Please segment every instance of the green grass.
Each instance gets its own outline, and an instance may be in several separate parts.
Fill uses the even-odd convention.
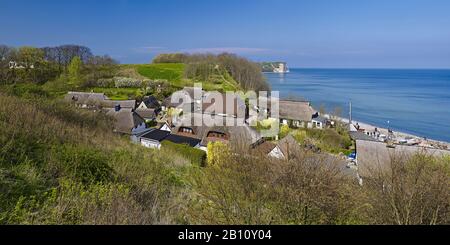
[[[137,96],[142,95],[141,89],[139,88],[104,88],[96,87],[94,88],[89,88],[88,91],[91,91],[99,93],[103,93],[111,99],[114,100],[122,100],[133,99]]]
[[[136,65],[138,73],[141,75],[146,77],[150,79],[165,79],[171,81],[180,81],[183,75],[185,65],[184,64],[176,63],[162,63],[158,64],[154,64]]]
[[[214,80],[217,82],[207,81],[200,81],[189,79],[183,78],[184,68],[185,70],[185,64],[177,63],[159,63],[155,64],[131,65],[125,65],[122,67],[127,68],[134,67],[138,73],[140,75],[153,80],[160,79],[168,80],[173,87],[178,88],[182,88],[188,86],[192,86],[196,83],[201,83],[203,88],[208,91],[231,91],[239,89],[239,85],[227,74],[223,76],[218,77]]]
[[[44,98],[7,96],[0,92],[0,143],[1,147],[0,152],[0,224],[134,224],[175,223],[178,214],[167,216],[166,208],[177,193],[185,193],[179,179],[183,172],[183,166],[189,166],[188,162],[175,152],[163,152],[146,149],[130,143],[128,137],[120,137],[112,133],[110,119],[106,115],[85,110],[78,110],[62,103]],[[30,94],[35,90],[30,86]],[[21,95],[27,95],[21,91]]]

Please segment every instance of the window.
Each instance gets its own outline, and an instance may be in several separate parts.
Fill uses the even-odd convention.
[[[183,127],[181,128],[180,128],[179,132],[187,133],[192,134],[193,134],[193,130],[191,128],[187,128]]]

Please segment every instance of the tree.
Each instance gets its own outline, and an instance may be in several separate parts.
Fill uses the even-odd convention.
[[[269,91],[270,87],[264,77],[262,73],[261,67],[257,64],[235,54],[223,53],[218,55],[210,54],[184,54],[177,53],[173,54],[161,54],[154,58],[153,63],[185,63],[186,65],[184,76],[187,78],[206,81],[210,81],[213,79],[224,80],[224,75],[230,77],[239,84],[241,88],[245,90],[264,91]]]
[[[55,78],[57,74],[54,67],[52,63],[45,60],[44,57],[44,51],[38,48],[25,46],[19,48],[16,55],[13,57],[13,61],[21,68],[15,69],[11,69],[13,74],[13,82],[26,82],[43,83],[51,79]]]
[[[322,116],[326,114],[326,109],[324,104],[322,103],[319,108],[319,112],[321,116],[322,114]]]
[[[367,194],[367,201],[370,205],[371,209],[369,209],[370,222],[377,224],[396,224],[401,225],[424,224],[432,225],[439,224],[450,224],[450,194],[449,190],[450,184],[450,157],[434,157],[428,154],[420,152],[413,155],[408,155],[397,152],[395,156],[391,156],[390,162],[383,164],[383,167],[369,169],[368,174],[364,181],[363,187]],[[375,162],[373,166],[378,166]]]
[[[11,61],[12,57],[13,54],[15,50],[12,48],[8,46],[4,45],[0,45],[0,83],[4,83],[7,82],[8,78],[9,70],[9,62]]]
[[[88,47],[76,45],[61,45],[63,46],[51,47],[45,47],[41,49],[44,53],[44,57],[46,61],[57,63],[60,73],[65,70],[74,57],[78,56],[84,64],[88,62],[88,61],[93,55],[91,51]]]
[[[82,64],[81,59],[77,56],[73,58],[68,67],[68,76],[69,80],[71,83],[75,83],[80,81],[80,73]]]

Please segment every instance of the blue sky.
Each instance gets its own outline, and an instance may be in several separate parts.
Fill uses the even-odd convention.
[[[142,1],[134,0],[0,0],[0,43],[15,46],[27,45],[38,46],[48,46],[64,44],[81,44],[89,47],[97,54],[109,54],[123,63],[147,63],[156,53],[171,52],[233,52],[256,61],[285,60],[293,67],[408,68],[450,68],[450,1],[446,0],[298,0],[166,0],[162,1],[152,0]]]

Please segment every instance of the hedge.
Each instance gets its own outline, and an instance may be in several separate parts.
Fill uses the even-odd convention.
[[[189,145],[185,144],[178,144],[165,140],[161,143],[163,148],[166,148],[171,149],[175,151],[188,159],[191,163],[192,164],[196,164],[200,166],[205,166],[206,164],[206,152],[202,151],[202,150],[191,147]]]

